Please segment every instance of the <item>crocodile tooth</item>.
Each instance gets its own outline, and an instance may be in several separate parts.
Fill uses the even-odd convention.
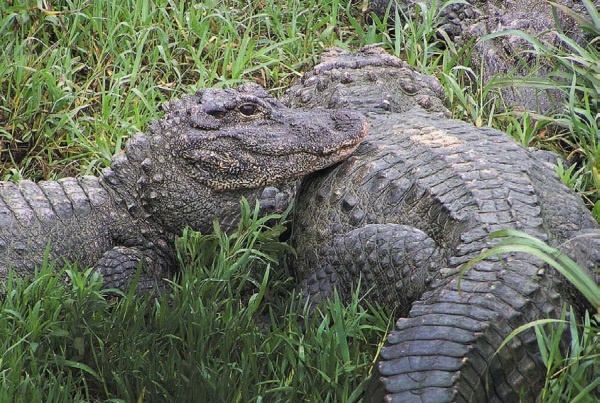
[[[125,203],[125,201],[122,197],[118,196],[115,196],[113,200],[114,200],[115,204],[121,206]]]
[[[303,82],[304,87],[307,87],[316,85],[320,79],[320,78],[316,76],[312,76],[307,79],[303,81]]]
[[[112,185],[116,185],[120,183],[120,181],[113,170],[110,168],[104,168],[102,172],[102,176],[106,182]]]
[[[156,133],[160,132],[160,125],[159,121],[155,119],[151,119],[149,122],[148,129],[148,133]]]
[[[111,166],[116,172],[129,162],[128,161],[127,156],[123,153],[122,152],[117,154],[111,159]]]
[[[303,103],[307,103],[311,100],[313,96],[313,91],[310,89],[309,89],[302,91],[300,94],[300,98]]]

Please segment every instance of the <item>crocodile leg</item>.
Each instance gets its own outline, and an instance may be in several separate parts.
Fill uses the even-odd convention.
[[[437,267],[443,263],[442,254],[434,241],[421,230],[407,225],[393,224],[371,224],[351,231],[335,238],[332,245],[324,246],[319,254],[325,258],[313,273],[301,283],[302,295],[308,297],[312,305],[332,296],[334,287],[346,296],[355,288],[360,285],[364,294],[368,292],[370,300],[383,303],[392,299],[399,302],[398,309],[407,311],[413,301],[421,295],[438,271]]]
[[[299,185],[298,181],[293,181],[282,184],[278,187],[270,186],[265,188],[260,195],[259,200],[258,198],[261,213],[264,215],[276,213],[282,213],[290,206]]]
[[[154,291],[161,288],[165,285],[158,282],[167,274],[161,275],[163,271],[162,267],[170,267],[172,263],[154,251],[150,250],[143,251],[139,248],[134,247],[116,246],[104,253],[94,267],[103,278],[105,288],[116,288],[122,290],[126,290],[136,275],[139,268],[141,271],[138,280],[136,289],[139,291]]]

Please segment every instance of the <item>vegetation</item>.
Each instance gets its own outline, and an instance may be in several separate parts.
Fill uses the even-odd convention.
[[[446,1],[436,7],[419,6],[414,20],[395,19],[395,35],[389,34],[387,17],[365,25],[360,16],[361,1],[285,1],[59,0],[0,0],[0,42],[3,50],[0,59],[0,180],[47,179],[85,173],[98,173],[131,134],[144,129],[164,101],[206,86],[227,87],[246,80],[256,81],[278,95],[317,59],[323,47],[333,46],[354,49],[369,43],[381,43],[420,71],[439,77],[446,91],[448,106],[456,118],[504,129],[524,145],[542,146],[565,153],[574,164],[558,171],[565,182],[586,197],[596,216],[600,218],[599,65],[600,17],[591,0],[584,0],[588,14],[572,18],[597,37],[584,45],[573,43],[559,28],[555,33],[564,46],[555,48],[517,32],[497,33],[519,35],[533,44],[533,51],[557,68],[548,79],[505,77],[485,85],[467,64],[468,48],[455,48],[435,27],[440,9],[456,1]],[[270,230],[244,206],[245,216],[236,235],[202,235],[186,232],[179,244],[182,273],[169,296],[160,298],[126,295],[100,289],[100,279],[88,270],[65,267],[66,285],[48,264],[33,281],[12,279],[0,308],[0,401],[133,400],[188,400],[197,393],[226,401],[298,400],[317,401],[357,401],[391,316],[360,301],[356,295],[348,306],[335,299],[317,317],[300,322],[283,302],[291,300],[294,287],[287,274],[272,269],[287,248],[278,241],[284,217]],[[572,388],[575,395],[586,391],[585,382],[572,371],[587,374],[598,365],[579,362],[578,356],[598,357],[598,328],[589,315],[582,327],[574,324],[572,314],[562,327],[536,327],[550,374],[545,396]],[[514,85],[519,79],[543,89],[556,88],[565,93],[565,110],[550,117],[504,110],[497,96],[500,85]],[[572,332],[571,356],[563,358],[551,333]]]
[[[495,33],[487,38],[510,34],[521,36],[533,44],[532,51],[557,68],[549,78],[527,77],[501,77],[484,84],[471,67],[460,64],[469,60],[469,46],[458,49],[436,28],[440,11],[459,0],[443,1],[439,6],[420,4],[413,20],[394,18],[394,30],[388,30],[388,19],[373,17],[374,23],[364,26],[359,1],[206,1],[200,2],[159,0],[140,2],[135,0],[113,1],[66,0],[55,2],[40,0],[0,0],[3,55],[0,62],[0,179],[17,180],[22,178],[47,179],[82,173],[97,173],[130,135],[144,129],[164,101],[205,86],[230,86],[245,80],[256,81],[278,94],[315,61],[323,48],[333,46],[356,49],[365,44],[381,43],[421,72],[438,76],[446,91],[448,105],[454,116],[478,125],[490,125],[507,131],[525,146],[542,146],[565,153],[575,164],[564,175],[565,181],[586,197],[600,215],[600,181],[598,127],[600,13],[591,0],[583,0],[588,12],[586,17],[564,9],[594,38],[583,46],[573,42],[558,27],[555,33],[563,47],[550,46],[517,31]],[[529,112],[506,111],[498,92],[501,86],[526,83],[542,90],[557,89],[565,93],[566,109],[552,116],[542,116]],[[560,129],[549,134],[549,122]]]
[[[216,222],[214,235],[203,235],[186,231],[178,244],[182,273],[173,283],[173,290],[167,297],[134,296],[133,287],[127,296],[114,290],[102,290],[100,278],[89,270],[81,272],[75,267],[65,267],[68,284],[49,267],[44,267],[34,281],[13,278],[9,283],[6,298],[0,302],[0,401],[167,401],[192,401],[200,395],[208,401],[357,401],[364,386],[378,345],[390,326],[389,312],[360,304],[356,294],[348,306],[337,298],[324,308],[322,316],[305,313],[301,321],[289,306],[282,305],[281,293],[289,296],[294,286],[283,273],[275,273],[272,267],[289,247],[276,239],[284,229],[281,215],[257,219],[258,209],[252,211],[246,202],[243,206],[243,217],[235,234],[228,236],[220,231]],[[266,220],[280,220],[275,226],[265,227]]]

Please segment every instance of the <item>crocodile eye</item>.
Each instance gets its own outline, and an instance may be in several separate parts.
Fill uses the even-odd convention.
[[[251,103],[246,103],[241,105],[240,105],[238,109],[243,115],[248,116],[254,115],[257,111],[257,109],[258,109],[256,105]]]

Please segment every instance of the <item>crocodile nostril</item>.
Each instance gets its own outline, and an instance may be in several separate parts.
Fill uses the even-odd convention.
[[[225,117],[226,113],[226,111],[221,109],[213,109],[211,110],[206,110],[205,113],[218,119],[221,119]]]
[[[224,118],[226,115],[228,110],[225,106],[222,101],[218,100],[217,101],[210,99],[203,99],[200,103],[199,108],[201,112],[209,115],[215,118],[220,119]],[[204,95],[208,95],[208,93]]]

